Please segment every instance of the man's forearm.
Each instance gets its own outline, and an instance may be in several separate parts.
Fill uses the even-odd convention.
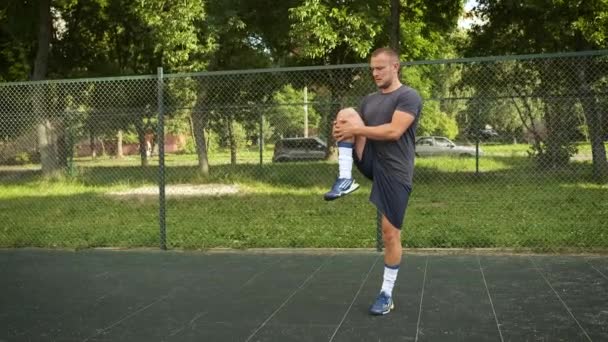
[[[401,130],[390,123],[377,126],[361,126],[356,128],[355,135],[362,136],[370,139],[377,140],[397,140],[402,134]]]

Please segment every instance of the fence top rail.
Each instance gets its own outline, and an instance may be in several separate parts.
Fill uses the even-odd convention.
[[[604,50],[597,50],[574,52],[551,53],[539,54],[509,55],[465,58],[443,59],[401,62],[402,66],[427,65],[452,64],[483,63],[509,61],[519,61],[581,57],[608,56],[608,49]],[[163,78],[170,79],[190,77],[236,75],[293,72],[325,70],[366,68],[370,65],[366,63],[359,63],[355,64],[347,64],[316,66],[286,67],[255,69],[232,70],[220,71],[209,71],[186,73],[163,74]],[[149,75],[125,76],[109,77],[87,78],[64,79],[33,81],[11,82],[0,82],[0,87],[33,85],[40,84],[63,84],[93,82],[105,82],[139,80],[152,80],[157,79],[158,75],[153,74]]]

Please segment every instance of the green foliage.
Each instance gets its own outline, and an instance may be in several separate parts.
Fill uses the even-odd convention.
[[[581,11],[572,25],[572,29],[581,33],[582,36],[592,45],[598,48],[608,48],[608,1],[604,0],[597,0],[593,1],[587,1],[583,4],[578,5],[588,6],[588,10]]]
[[[38,29],[38,1],[3,1],[0,5],[0,81],[23,81],[28,80],[36,53],[37,44],[36,40]]]
[[[290,35],[299,45],[297,52],[301,57],[333,64],[347,63],[367,60],[370,52],[376,48],[388,45],[390,39],[388,29],[391,25],[390,21],[390,2],[381,0],[355,0],[346,2],[338,0],[305,0],[298,6],[290,9],[289,13],[292,23]],[[414,1],[401,1],[400,35],[402,39],[402,57],[407,60],[443,57],[451,53],[449,36],[455,29],[463,5],[462,1],[444,1],[416,0]]]
[[[304,93],[303,89],[296,89],[290,83],[273,95],[272,100],[273,107],[265,114],[270,125],[273,129],[276,136],[290,137],[303,136],[304,134]],[[309,130],[312,128],[317,128],[320,121],[320,115],[315,109],[313,105],[309,103],[308,108],[308,124]],[[308,91],[308,102],[315,102],[315,93]]]
[[[137,132],[136,132],[134,126],[132,129],[125,131],[123,131],[123,137],[122,137],[124,145],[125,144],[132,144],[139,143],[139,140]]]
[[[2,161],[2,164],[7,165],[25,165],[34,163],[38,163],[40,162],[39,153],[33,151],[31,152],[27,152],[23,151],[25,152],[20,152],[18,153],[14,156],[10,158],[6,159]]]
[[[248,145],[252,143],[247,138],[247,132],[241,123],[235,121],[226,115],[218,122],[212,126],[212,132],[209,136],[210,143],[209,150],[216,148],[231,148],[231,141],[237,149]]]
[[[190,136],[186,136],[186,143],[182,151],[181,151],[178,153],[184,154],[188,154],[193,155],[197,153],[196,148],[195,140]]]
[[[267,118],[264,118],[264,120],[262,126],[262,130],[264,142],[267,143],[272,142],[273,138],[275,135],[275,130],[276,130]],[[255,137],[255,142],[257,145],[257,142],[259,138],[259,126],[249,131],[252,132],[248,135]]]
[[[177,135],[190,134],[190,121],[186,111],[181,111],[172,118],[166,119],[164,124],[165,132],[169,134]],[[183,115],[182,112],[186,112]]]
[[[574,51],[593,49],[600,49],[608,47],[608,42],[605,38],[608,31],[608,2],[604,0],[594,0],[579,2],[556,0],[533,0],[520,2],[487,0],[479,0],[474,13],[481,19],[481,23],[473,26],[471,34],[471,44],[466,54],[477,54],[530,53]]]
[[[340,5],[337,1],[317,0],[305,0],[300,6],[290,9],[290,17],[293,22],[291,34],[299,42],[302,55],[313,58],[320,58],[332,54],[335,50],[346,49],[351,50],[355,58],[365,59],[374,46],[377,37],[382,29],[377,12],[373,10],[373,5],[365,1],[352,1],[349,6]]]
[[[220,135],[215,132],[214,130],[209,130],[211,131],[206,132],[207,142],[207,148],[209,152],[215,152],[220,150],[221,149],[220,142]]]
[[[163,66],[166,71],[179,71],[200,70],[205,67],[205,60],[199,58],[215,48],[213,40],[201,34],[201,28],[196,24],[203,20],[206,14],[202,2],[194,0],[151,0],[134,2],[122,0],[98,0],[96,1],[68,1],[57,9],[65,23],[66,31],[55,44],[59,53],[55,55],[58,68],[62,73],[96,75],[103,75],[155,73],[157,66]]]
[[[4,46],[0,46],[0,64],[3,70],[0,73],[0,81],[14,81],[25,80],[29,74],[31,69],[28,63],[27,52],[24,46],[18,43],[13,45],[7,42]]]
[[[417,131],[417,135],[433,135],[444,136],[453,139],[459,134],[458,126],[455,120],[440,110],[438,101],[432,100],[424,101],[424,105],[422,114]]]
[[[443,58],[454,57],[454,41],[453,37],[456,33],[458,19],[463,11],[463,1],[407,0],[409,1],[402,1],[402,15],[400,27],[401,27],[402,49],[401,53],[404,60],[413,60]]]
[[[250,145],[251,143],[247,138],[247,134],[245,129],[244,129],[243,125],[237,122],[233,122],[232,125],[232,132],[233,138],[232,138],[235,144],[234,148],[239,149]]]
[[[417,90],[424,99],[428,99],[423,102],[423,109],[417,132],[418,135],[434,135],[445,136],[451,139],[456,137],[459,132],[458,125],[454,117],[442,110],[439,101],[433,99],[443,95],[438,93],[433,78],[427,77],[437,71],[432,67],[407,67],[402,70],[403,80],[406,84]]]

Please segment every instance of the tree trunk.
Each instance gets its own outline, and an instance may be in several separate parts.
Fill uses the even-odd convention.
[[[122,130],[118,130],[117,137],[116,157],[117,159],[121,159],[124,157],[123,152],[123,132]]]
[[[541,165],[550,168],[556,168],[564,166],[568,164],[571,155],[568,152],[568,148],[571,143],[566,130],[571,128],[565,127],[561,121],[564,115],[563,105],[554,101],[550,102],[544,99],[545,117],[547,135],[545,143],[546,145],[545,156],[539,160],[541,160]]]
[[[606,155],[606,150],[603,142],[601,117],[602,113],[602,109],[598,105],[598,101],[587,80],[587,65],[580,63],[577,69],[579,86],[580,100],[584,110],[589,136],[591,143],[593,171],[593,178],[599,182],[608,182],[608,163]]]
[[[38,143],[43,176],[53,176],[57,171],[59,169],[57,153],[57,144],[51,123],[48,119],[44,119],[37,127]]]
[[[391,25],[390,38],[391,46],[399,55],[400,51],[400,0],[391,0]]]
[[[37,52],[32,76],[32,80],[42,80],[46,77],[48,65],[48,58],[50,47],[51,32],[52,28],[51,17],[51,0],[39,0],[39,29],[37,38],[38,42]]]
[[[205,132],[208,122],[208,115],[209,111],[205,104],[206,96],[205,84],[200,84],[201,89],[199,90],[195,107],[192,112],[193,133],[195,141],[198,161],[198,170],[202,176],[207,177],[209,176],[208,147],[206,139]]]
[[[591,103],[583,104],[588,125],[589,135],[591,141],[593,172],[593,177],[596,181],[603,182],[608,182],[608,163],[605,146],[603,141],[600,116],[600,110],[595,100]]]
[[[522,113],[513,96],[511,99],[517,111],[522,123],[527,130],[533,134],[534,138],[534,150],[538,153],[543,153],[541,142],[542,144],[542,139],[539,133],[535,123],[534,118],[532,114],[532,110],[526,98],[520,90],[516,87],[513,87],[514,90],[521,99],[526,111],[526,115],[530,121],[530,126],[527,126],[526,119]]]
[[[93,131],[91,130],[89,133],[89,140],[91,153],[92,159],[96,159],[97,157],[97,149],[95,136]]]
[[[209,167],[207,151],[207,146],[205,134],[205,128],[206,124],[205,120],[205,116],[202,112],[198,111],[192,113],[193,126],[193,130],[198,160],[198,169],[201,174],[206,177],[209,176]]]
[[[37,129],[38,140],[42,172],[44,176],[51,176],[57,172],[60,166],[58,160],[57,141],[52,123],[45,110],[44,85],[36,86],[34,97],[34,110],[35,114],[40,120]],[[52,24],[51,26],[50,0],[40,0],[39,5],[39,29],[37,39],[38,44],[34,67],[31,79],[35,81],[45,79],[47,73],[51,34]]]
[[[147,154],[147,144],[145,138],[145,131],[142,123],[138,119],[138,121],[135,126],[136,126],[136,130],[138,135],[139,147],[140,156],[141,160],[141,167],[145,167],[149,165]]]
[[[106,156],[106,150],[104,140],[102,138],[96,137],[96,139],[99,143],[100,147],[100,155],[103,156],[101,157]]]
[[[73,160],[73,146],[71,134],[69,127],[65,127],[65,123],[69,120],[63,120],[62,124],[56,123],[54,129],[60,134],[56,134],[57,152],[57,159],[58,167],[67,170],[68,168],[68,160]]]
[[[207,177],[209,176],[208,147],[205,134],[205,130],[209,121],[209,110],[205,102],[207,100],[206,91],[206,87],[204,83],[199,84],[200,88],[198,92],[195,107],[192,111],[191,118],[192,116],[193,133],[195,141],[198,161],[198,170],[202,176]]]
[[[234,133],[234,122],[232,118],[233,117],[229,117],[227,121],[228,139],[229,137],[231,164],[233,166],[237,164],[237,144],[236,139]]]

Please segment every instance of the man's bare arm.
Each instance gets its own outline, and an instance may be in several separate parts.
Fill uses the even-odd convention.
[[[338,141],[343,137],[349,137],[354,135],[359,136],[363,136],[375,140],[395,140],[399,139],[415,120],[415,116],[412,114],[407,112],[396,110],[393,115],[390,123],[377,126],[356,126],[346,122],[339,122],[334,132],[334,136]]]

